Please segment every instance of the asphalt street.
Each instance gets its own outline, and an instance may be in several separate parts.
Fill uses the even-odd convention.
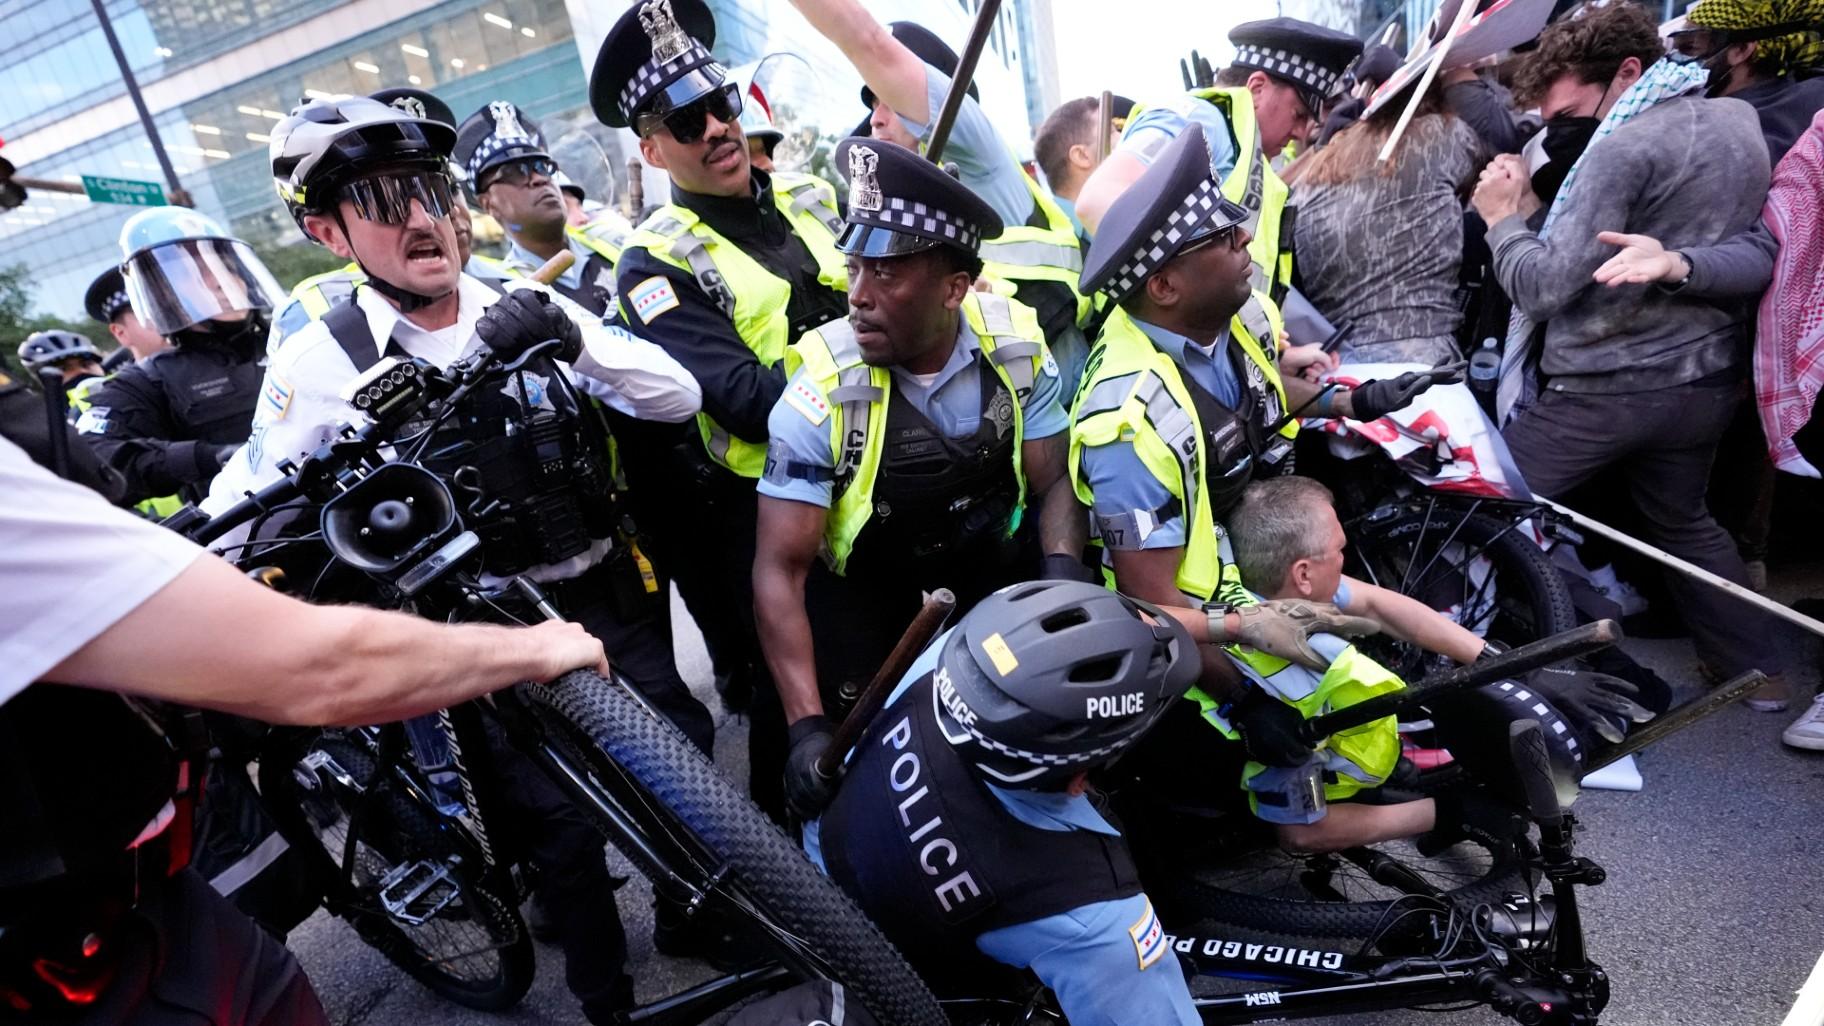
[[[1824,948],[1824,908],[1816,862],[1824,835],[1824,754],[1800,753],[1779,744],[1779,733],[1797,712],[1762,715],[1737,704],[1648,749],[1639,759],[1645,789],[1636,793],[1587,791],[1574,808],[1581,825],[1579,852],[1607,868],[1607,883],[1581,891],[1591,952],[1612,974],[1613,1000],[1602,1022],[1618,1026],[1774,1026],[1782,1023]],[[561,951],[540,945],[538,978],[525,1000],[509,1013],[476,1013],[443,1001],[397,971],[341,922],[319,912],[289,938],[336,1026],[390,1026],[394,1024],[584,1024],[580,1009],[563,984]],[[650,894],[637,878],[619,893],[639,996],[645,1001],[710,977],[707,966],[663,957],[652,950]],[[745,778],[745,724],[723,715],[708,684],[710,674],[702,644],[679,606],[678,650],[682,672],[720,718],[716,760],[734,779]],[[1629,641],[1628,650],[1675,684],[1682,700],[1700,690],[1688,641]],[[1408,1011],[1311,1021],[1358,1024],[1509,1022],[1484,1009],[1448,1014]],[[1824,594],[1824,562],[1776,571],[1771,594],[1782,601]],[[1816,683],[1821,645],[1792,633],[1796,675],[1808,696]]]

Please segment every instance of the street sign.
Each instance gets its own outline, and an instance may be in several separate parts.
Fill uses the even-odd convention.
[[[82,175],[82,184],[89,199],[93,202],[145,206],[162,206],[168,204],[163,187],[159,183]]]

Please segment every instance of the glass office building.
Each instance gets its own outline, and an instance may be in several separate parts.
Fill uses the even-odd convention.
[[[183,186],[201,209],[259,245],[306,244],[273,194],[266,155],[270,127],[301,98],[370,92],[408,84],[435,92],[461,117],[494,99],[510,99],[537,118],[549,140],[568,139],[561,155],[599,152],[603,163],[577,176],[598,182],[625,178],[625,157],[638,151],[631,136],[596,124],[587,106],[587,70],[602,37],[627,4],[615,0],[107,0],[107,10]],[[88,0],[0,0],[0,20],[9,30],[0,41],[0,154],[18,166],[20,176],[77,182],[83,174],[156,181],[163,178]],[[804,56],[799,72],[780,78],[775,110],[793,136],[796,157],[811,160],[862,119],[858,76],[785,0],[709,0],[718,17],[717,55],[733,67],[781,50]],[[82,291],[99,270],[117,259],[117,231],[134,208],[90,203],[82,196],[34,190],[22,207],[0,214],[0,263],[29,266],[38,309],[66,316],[79,316]],[[1027,60],[1050,61],[1049,53],[1028,54],[1015,2],[1006,4],[978,76],[988,108],[1020,156],[1030,156],[1030,106],[1042,112],[1053,97],[1029,104]],[[887,0],[867,5],[880,17],[918,19],[960,49],[975,8],[973,0]],[[647,174],[649,202],[663,198],[662,180]]]

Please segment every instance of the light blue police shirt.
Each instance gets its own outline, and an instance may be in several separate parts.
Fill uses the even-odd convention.
[[[788,476],[786,468],[793,465],[833,469],[835,465],[826,413],[811,419],[829,404],[802,368],[787,383],[786,390],[769,415],[768,470],[756,484],[759,494],[829,508],[833,502],[834,480],[806,481],[803,476]],[[959,317],[959,335],[949,359],[928,387],[900,367],[891,367],[892,387],[949,438],[967,437],[976,431],[982,418],[980,373],[994,373],[984,366],[979,339],[964,318]],[[1068,428],[1068,416],[1060,400],[1060,373],[1047,350],[1023,408],[1024,438],[1029,441],[1058,435]]]
[[[1169,489],[1148,470],[1129,439],[1084,448],[1081,459],[1082,471],[1094,494],[1092,512],[1101,522],[1143,510],[1150,514],[1168,505],[1174,498]],[[1134,323],[1195,382],[1231,410],[1240,405],[1242,387],[1228,349],[1227,330],[1208,351],[1185,336],[1135,318]],[[1186,518],[1183,509],[1177,515],[1158,522],[1148,534],[1133,536],[1137,543],[1125,547],[1144,549],[1172,548],[1186,545]]]
[[[1192,1001],[1182,968],[1164,938],[1163,929],[1145,894],[1124,899],[1096,902],[1044,918],[984,932],[975,940],[979,951],[998,962],[1032,970],[1055,994],[1073,1026],[1119,1026],[1136,1023],[1196,1026],[1202,1021]],[[1118,837],[1120,833],[1100,815],[1085,795],[1005,789],[989,784],[988,788],[1012,816],[1031,827],[1056,831],[1085,830]],[[933,671],[950,631],[943,632],[918,656],[885,705],[895,704],[916,680]],[[819,821],[804,826],[803,845],[809,859],[826,871],[821,853]]]
[[[1186,92],[1167,102],[1146,108],[1139,116],[1128,121],[1117,149],[1138,159],[1142,164],[1150,166],[1154,158],[1193,121],[1201,125],[1210,154],[1212,173],[1218,182],[1225,180],[1236,164],[1237,152],[1232,130],[1225,114],[1215,104]]]
[[[590,257],[596,254],[576,239],[566,236],[567,246],[576,259],[557,279],[558,284],[570,290],[582,288],[584,268]],[[503,262],[518,273],[529,274],[543,265],[546,261],[519,244],[516,240],[512,240],[509,250]],[[604,286],[612,292],[614,288],[613,272],[611,268]]]
[[[983,199],[1008,226],[1024,225],[1033,214],[1034,201],[1025,183],[1024,172],[1009,147],[975,99],[966,96],[950,135],[943,156],[945,163],[954,162],[958,168],[960,180]],[[950,88],[950,78],[934,68],[926,65],[928,111],[934,119],[941,110]],[[903,128],[922,143],[928,143],[932,124],[910,120],[902,114],[899,118]]]

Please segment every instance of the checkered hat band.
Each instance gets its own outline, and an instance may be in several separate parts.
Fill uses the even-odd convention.
[[[1304,85],[1321,94],[1327,95],[1341,74],[1298,54],[1283,50],[1243,45],[1238,47],[1234,64],[1259,69]]]
[[[1116,272],[1112,281],[1102,290],[1117,298],[1124,297],[1133,292],[1149,276],[1178,251],[1182,243],[1211,218],[1220,206],[1221,194],[1214,180],[1205,179],[1187,196],[1162,225],[1151,233]]]
[[[1123,738],[1109,745],[1087,751],[1068,754],[1039,753],[1012,747],[989,737],[971,725],[961,724],[964,729],[978,745],[997,754],[1037,766],[1052,767],[1070,767],[1098,762],[1124,749],[1133,740],[1132,736]]]
[[[648,98],[685,72],[700,65],[713,63],[713,58],[703,46],[693,40],[690,49],[680,56],[663,63],[649,61],[641,66],[620,93],[619,101],[623,114],[630,120]]]
[[[850,221],[914,233],[953,242],[966,248],[976,248],[979,243],[979,228],[963,221],[947,211],[932,207],[927,204],[896,197],[886,197],[880,211],[859,211],[851,208]]]
[[[539,133],[533,132],[528,135],[503,137],[491,135],[484,139],[467,161],[466,168],[470,181],[474,181],[495,156],[512,149],[544,153],[544,143]]]
[[[104,320],[111,320],[130,307],[130,300],[125,290],[115,292],[106,298],[101,304],[101,308],[104,314]]]

